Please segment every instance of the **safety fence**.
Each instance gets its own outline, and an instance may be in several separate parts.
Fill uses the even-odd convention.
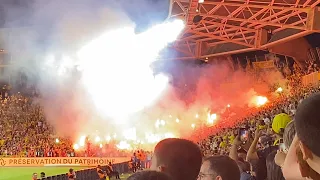
[[[95,168],[90,168],[92,169],[87,169],[76,171],[75,170],[76,176],[76,180],[98,180],[99,178]],[[119,174],[126,173],[130,172],[129,171],[128,162],[121,162],[123,163],[113,164],[113,170],[119,172]],[[68,180],[67,173],[63,174],[38,179],[39,180]],[[107,171],[107,166],[101,166],[103,170]]]

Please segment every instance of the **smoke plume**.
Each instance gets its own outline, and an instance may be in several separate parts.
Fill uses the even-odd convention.
[[[120,126],[111,122],[118,121],[107,117],[101,116],[81,81],[81,73],[69,69],[67,63],[64,68],[60,66],[65,54],[72,59],[74,51],[101,34],[106,31],[127,26],[133,26],[133,24],[125,14],[117,9],[116,5],[92,1],[79,0],[65,1],[59,0],[51,1],[35,0],[23,5],[2,5],[8,10],[4,17],[4,26],[19,27],[21,22],[27,20],[26,28],[3,29],[5,35],[0,39],[4,49],[11,53],[15,65],[11,70],[11,77],[18,77],[13,74],[22,69],[29,76],[29,82],[36,83],[41,95],[39,102],[43,106],[47,121],[53,126],[59,135],[72,137],[75,139],[81,135],[99,132],[104,135],[121,134],[122,130],[132,127],[136,127],[138,136],[142,137],[147,133],[173,134],[186,137],[191,134],[193,124],[198,127],[198,121],[206,119],[208,112],[219,114],[225,110],[228,104],[236,111],[237,107],[252,106],[250,102],[252,97],[258,95],[266,95],[270,85],[284,81],[278,72],[269,73],[263,78],[264,84],[256,84],[256,79],[241,71],[234,72],[229,66],[223,63],[200,66],[173,66],[170,76],[177,85],[169,85],[158,100],[141,111],[130,115],[126,123]],[[162,129],[156,126],[165,126]],[[127,53],[125,48],[122,53]],[[180,75],[174,74],[179,71]],[[139,59],[132,59],[133,62]],[[26,13],[21,14],[22,10]]]

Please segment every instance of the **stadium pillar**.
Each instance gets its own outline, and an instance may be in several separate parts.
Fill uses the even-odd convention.
[[[201,41],[197,41],[196,43],[195,50],[195,54],[196,58],[202,57],[201,56],[202,52],[202,42]]]
[[[305,38],[301,37],[298,38],[293,40],[282,43],[276,44],[275,45],[270,47],[269,51],[273,53],[284,55],[292,57],[298,65],[302,68],[306,68],[306,61],[308,58],[308,53],[311,46]],[[308,19],[306,23],[307,25],[308,30],[304,31],[309,34],[316,32],[320,33],[320,8],[318,7],[314,7],[316,8],[312,8],[308,14]]]
[[[269,48],[269,51],[276,54],[279,54],[287,56],[292,57],[301,68],[306,68],[306,61],[308,58],[308,54],[309,50],[311,47],[310,45],[305,38],[301,37],[301,38],[296,39],[283,43],[277,44]]]
[[[315,32],[320,32],[320,7],[315,7],[317,8],[313,8],[309,15],[310,19],[309,17],[307,23],[308,29],[309,29]]]
[[[269,39],[268,38],[268,34],[267,30],[261,28],[257,30],[257,36],[255,40],[255,47],[258,48],[267,43]]]
[[[196,42],[195,51],[195,57],[198,59],[202,59],[206,58],[205,55],[208,52],[206,52],[208,48],[208,43],[199,41]]]

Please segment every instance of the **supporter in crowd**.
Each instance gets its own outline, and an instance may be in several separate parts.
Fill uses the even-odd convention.
[[[285,150],[287,151],[292,143],[293,140],[296,133],[295,126],[295,125],[294,121],[291,121],[286,127],[284,131],[283,140],[285,146]]]
[[[276,138],[274,145],[279,145],[279,140],[283,139],[283,135],[286,127],[291,121],[291,117],[285,113],[281,113],[277,115],[276,115],[273,120],[272,123],[272,129],[275,134]]]
[[[211,156],[213,157],[209,157],[204,160],[199,173],[198,180],[214,180],[218,179],[223,180],[239,180],[240,178],[240,171],[238,166],[236,162],[229,157],[227,156]]]
[[[275,162],[278,166],[282,167],[285,160],[286,155],[293,140],[296,133],[295,130],[295,125],[294,121],[291,121],[287,126],[285,129],[283,137],[283,145],[280,145],[280,149],[278,150],[276,155],[275,158]]]
[[[37,173],[33,173],[32,178],[32,180],[37,180],[37,175],[38,177]]]
[[[133,174],[134,173],[138,170],[136,169],[139,169],[138,164],[138,158],[135,152],[134,154],[133,152],[133,156],[131,158],[131,163],[130,163]]]
[[[202,160],[202,155],[200,150],[198,146],[192,142],[187,140],[174,138],[168,138],[170,139],[165,139],[159,142],[156,146],[154,150],[154,155],[152,159],[151,167],[150,169],[166,173],[174,179],[172,180],[193,180],[197,179],[199,172]]]
[[[278,166],[275,162],[275,156],[277,152],[278,151],[274,151],[272,152],[267,156],[266,160],[267,176],[267,180],[284,180],[283,174],[280,166]]]
[[[120,177],[119,172],[115,171],[112,166],[112,164],[110,161],[109,164],[107,166],[107,173],[110,179],[111,179],[112,176],[115,176],[116,179],[120,179]]]
[[[255,180],[255,178],[253,174],[252,175],[251,167],[250,163],[245,161],[237,161],[238,167],[239,165],[240,173],[240,180]]]
[[[41,178],[45,178],[46,176],[44,172],[42,172],[40,173],[41,177]]]
[[[127,180],[173,180],[166,174],[161,172],[153,171],[140,171],[142,172],[138,172],[130,176]]]
[[[109,176],[108,178],[107,172],[102,169],[101,165],[98,165],[96,169],[99,179],[100,180],[104,180],[108,179],[109,180]]]
[[[68,180],[75,180],[76,178],[76,173],[75,172],[72,168],[68,170],[70,171],[67,173]]]
[[[250,162],[253,167],[256,174],[256,178],[259,180],[261,179],[262,180],[266,178],[267,177],[266,160],[267,156],[273,151],[278,149],[278,147],[277,146],[273,146],[273,141],[271,140],[273,139],[268,136],[260,136],[262,135],[262,131],[257,128],[256,132],[255,133],[254,139],[248,151],[247,156],[247,161]],[[259,148],[257,147],[258,143],[259,142],[260,142],[260,146]]]
[[[146,168],[150,168],[151,164],[152,154],[152,152],[147,152],[146,157]]]
[[[237,136],[234,140],[232,145],[230,149],[229,157],[235,161],[238,165],[240,170],[240,174],[241,180],[249,180],[253,179],[253,175],[252,177],[250,163],[246,161],[247,152],[244,150],[242,146],[243,144],[241,140],[240,135],[237,135]]]

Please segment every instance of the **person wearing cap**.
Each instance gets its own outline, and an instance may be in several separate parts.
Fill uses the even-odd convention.
[[[281,139],[282,139],[284,132],[285,129],[288,124],[292,121],[291,117],[287,114],[283,113],[281,113],[277,115],[273,118],[272,125],[272,129],[276,135],[277,137],[274,143],[274,145],[279,145]]]

